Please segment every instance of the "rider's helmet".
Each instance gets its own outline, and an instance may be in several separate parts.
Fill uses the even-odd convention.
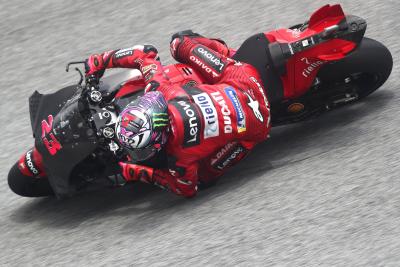
[[[167,111],[167,104],[165,99],[161,92],[149,92],[147,93],[128,104],[120,114],[117,121],[115,131],[120,144],[125,148],[133,161],[143,161],[150,158],[163,148],[167,141],[169,128],[169,117]]]

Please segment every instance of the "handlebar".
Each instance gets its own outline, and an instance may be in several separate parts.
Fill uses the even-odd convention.
[[[85,79],[85,84],[83,93],[87,94],[88,98],[93,102],[98,104],[100,103],[102,99],[102,95],[100,91],[98,90],[99,88],[99,78],[98,76],[93,74],[89,75],[84,78],[84,76],[81,70],[77,67],[75,67],[75,70],[79,73],[80,77],[79,81],[78,81],[77,85],[82,86],[83,79],[84,81]],[[86,61],[72,61],[74,62],[69,62],[66,66],[66,72],[69,72],[69,69],[71,65],[83,64],[86,70]]]
[[[89,111],[89,122],[97,133],[97,135],[105,138],[104,143],[104,147],[108,147],[108,150],[116,154],[120,154],[120,147],[118,146],[114,137],[114,133],[113,126],[118,118],[112,104],[107,101],[107,97],[104,98],[100,88],[100,79],[98,75],[90,75],[84,76],[82,70],[75,66],[75,70],[80,74],[80,79],[77,85],[82,89],[81,93],[81,97],[86,100],[85,102]],[[75,61],[67,64],[66,70],[68,73],[70,65],[82,64],[86,65],[86,61]],[[81,84],[85,81],[84,85]]]
[[[86,84],[88,84],[92,86],[98,86],[99,82],[99,77],[96,75],[87,75],[85,79]],[[85,69],[86,69],[86,61],[75,61],[67,63],[66,68],[66,72],[69,72],[69,69],[71,65],[83,64]],[[80,79],[78,83],[80,85],[82,84],[84,77],[83,73],[82,72],[79,68],[75,67],[75,70],[79,73],[80,77]]]
[[[86,64],[86,62],[84,61],[76,61],[74,62],[69,62],[66,66],[66,72],[69,72],[69,68],[71,65],[80,64]],[[75,70],[79,73],[80,77],[80,81],[79,79],[78,85],[81,85],[83,81],[84,77],[80,69],[76,67],[75,66]]]

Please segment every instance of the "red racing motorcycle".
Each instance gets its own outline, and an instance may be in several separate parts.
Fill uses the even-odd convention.
[[[377,41],[363,36],[368,25],[364,19],[351,15],[345,15],[339,5],[326,5],[314,12],[308,21],[291,27],[253,35],[246,40],[235,52],[233,59],[250,64],[258,69],[266,89],[271,106],[271,122],[273,126],[303,121],[332,109],[353,103],[369,95],[383,85],[390,75],[393,63],[391,54],[385,46]],[[30,117],[35,142],[34,147],[24,154],[14,165],[9,172],[8,181],[10,188],[18,195],[32,197],[55,195],[60,198],[70,196],[92,184],[102,184],[123,185],[124,181],[120,174],[118,161],[126,156],[116,139],[114,127],[118,114],[129,102],[143,94],[145,85],[140,72],[136,70],[131,70],[104,77],[100,83],[96,84],[88,80],[83,84],[83,75],[79,69],[75,68],[81,76],[79,83],[59,90],[52,94],[43,95],[35,91],[29,99]],[[185,64],[172,64],[164,68],[171,81],[180,85],[193,85],[202,83],[202,77]],[[161,154],[145,163],[159,168],[168,167],[165,157]],[[85,62],[72,62],[67,65],[67,72],[70,65]]]

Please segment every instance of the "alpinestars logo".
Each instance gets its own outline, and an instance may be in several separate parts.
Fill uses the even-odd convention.
[[[259,103],[258,101],[253,99],[247,92],[244,92],[248,98],[249,102],[247,103],[250,108],[252,109],[255,116],[261,123],[262,121],[263,123],[264,119],[260,111],[259,110]]]
[[[259,83],[255,77],[250,77],[250,80],[255,83],[263,97],[265,104],[266,108],[267,107],[269,106],[269,102],[266,96],[263,88],[260,83]]]

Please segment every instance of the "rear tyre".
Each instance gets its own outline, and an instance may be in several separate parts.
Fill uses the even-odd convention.
[[[15,193],[21,196],[28,197],[39,197],[50,196],[54,195],[54,193],[47,178],[45,177],[37,178],[23,175],[18,167],[18,162],[13,165],[13,166],[9,172],[8,177],[8,183],[11,190]]]
[[[326,84],[343,83],[345,80],[353,83],[358,95],[358,99],[364,98],[382,86],[389,76],[391,72],[393,64],[393,60],[390,52],[384,45],[377,41],[369,38],[364,37],[358,48],[352,53],[343,59],[334,63],[328,64],[321,68],[318,77],[322,84]]]
[[[319,71],[315,86],[304,95],[294,101],[282,104],[275,107],[272,105],[271,113],[272,125],[274,126],[303,121],[309,118],[317,116],[327,110],[350,104],[367,96],[382,86],[389,76],[391,72],[393,64],[393,60],[390,52],[384,45],[377,41],[369,38],[364,37],[357,49],[341,60],[324,65]],[[303,103],[305,108],[302,112],[293,114],[288,112],[289,105],[296,102]]]

